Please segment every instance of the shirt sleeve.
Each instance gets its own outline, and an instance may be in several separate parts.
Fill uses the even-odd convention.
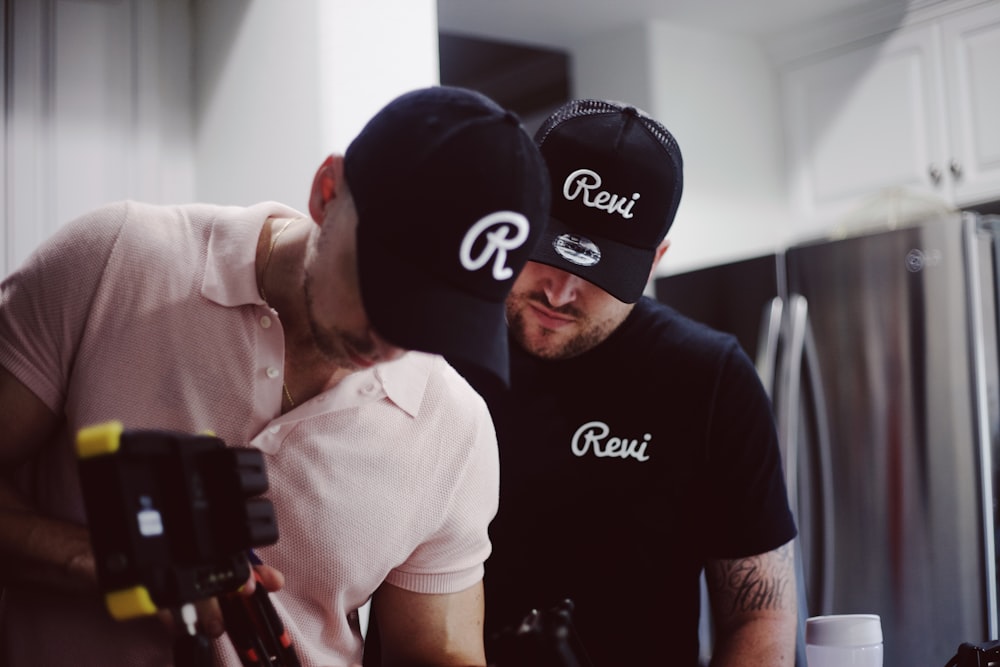
[[[499,497],[499,459],[496,436],[492,420],[484,402],[470,388],[464,400],[465,407],[462,411],[467,418],[453,426],[465,434],[460,438],[465,443],[454,469],[443,478],[443,488],[440,526],[422,542],[404,564],[390,572],[386,581],[399,587],[421,593],[448,593],[461,591],[481,580],[484,572],[484,562],[492,551],[487,528],[497,512]]]
[[[67,385],[80,339],[96,289],[103,276],[104,267],[126,219],[127,204],[117,203],[100,208],[67,223],[31,254],[22,266],[0,283],[0,363],[43,401],[55,414],[61,414]]]
[[[723,558],[736,558],[759,554],[775,549],[795,537],[796,531],[789,507],[778,440],[770,402],[752,364],[742,351],[733,346],[721,365],[713,413],[709,469],[717,471],[711,487],[717,492],[709,495],[708,502],[716,506],[717,525],[713,526],[711,556]]]

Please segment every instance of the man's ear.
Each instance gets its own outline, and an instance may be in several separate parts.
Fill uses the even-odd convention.
[[[653,280],[654,275],[658,264],[670,245],[670,239],[664,239],[656,249],[648,280]]]
[[[338,193],[343,186],[343,157],[338,155],[329,155],[316,171],[309,198],[309,211],[314,221],[321,224],[325,218],[325,211],[329,203],[335,199]]]

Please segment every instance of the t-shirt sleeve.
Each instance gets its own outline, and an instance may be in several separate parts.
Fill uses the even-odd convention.
[[[126,218],[127,203],[116,203],[97,209],[63,225],[30,255],[24,263],[0,284],[0,363],[43,401],[55,414],[61,414],[69,377],[90,306],[110,254]]]
[[[720,367],[710,436],[709,467],[717,476],[712,482],[708,502],[715,506],[709,555],[720,558],[737,558],[767,552],[780,546],[796,536],[796,528],[789,508],[777,435],[770,401],[751,362],[734,343]]]
[[[445,479],[444,488],[448,489],[442,500],[440,526],[413,553],[405,563],[391,572],[385,580],[392,584],[419,593],[449,593],[461,591],[481,580],[484,573],[484,562],[492,551],[487,528],[497,512],[499,497],[499,459],[495,430],[488,411],[479,395],[473,395],[465,412],[469,419],[456,427],[466,430],[465,440],[468,444],[460,463]]]

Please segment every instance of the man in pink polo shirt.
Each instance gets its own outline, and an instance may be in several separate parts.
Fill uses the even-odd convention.
[[[71,440],[79,428],[114,419],[128,427],[214,433],[231,445],[251,445],[264,453],[280,535],[278,543],[258,550],[263,561],[285,575],[284,587],[271,595],[305,665],[344,666],[361,662],[363,643],[357,610],[370,600],[379,625],[383,664],[482,665],[483,562],[491,550],[486,529],[497,507],[498,467],[495,433],[484,402],[443,358],[480,366],[506,381],[507,345],[503,301],[547,219],[548,178],[539,153],[515,117],[484,96],[456,88],[434,87],[402,95],[377,114],[342,155],[331,155],[316,171],[306,216],[274,202],[243,208],[196,205],[164,207],[131,202],[112,203],[65,225],[0,285],[0,587],[0,665],[171,665],[171,634],[154,616],[120,623],[109,618],[99,595]],[[240,664],[224,636],[213,647],[217,664]],[[202,619],[210,634],[222,632],[215,617]]]

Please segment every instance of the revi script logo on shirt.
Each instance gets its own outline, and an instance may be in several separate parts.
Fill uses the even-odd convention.
[[[528,220],[524,215],[513,211],[497,211],[478,220],[466,233],[460,246],[460,261],[463,267],[470,271],[476,271],[483,267],[493,257],[492,275],[495,280],[500,281],[506,280],[513,276],[513,270],[506,265],[507,253],[522,246],[528,238],[530,227]],[[472,256],[474,246],[481,237],[486,239],[476,258]]]
[[[574,455],[581,457],[592,455],[599,458],[611,458],[634,459],[640,462],[648,461],[650,457],[646,451],[652,437],[649,433],[644,434],[641,440],[625,438],[611,435],[610,427],[604,422],[595,420],[584,423],[576,431],[571,442],[571,449]]]

